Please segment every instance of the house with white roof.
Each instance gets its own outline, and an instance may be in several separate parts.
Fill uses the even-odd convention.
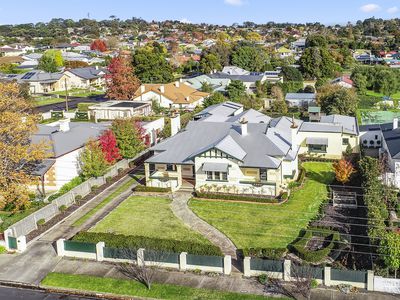
[[[211,86],[214,92],[225,92],[227,87],[231,81],[230,79],[220,78],[212,78],[207,75],[200,75],[195,77],[183,79],[183,83],[197,90],[201,90],[202,86],[206,83]]]

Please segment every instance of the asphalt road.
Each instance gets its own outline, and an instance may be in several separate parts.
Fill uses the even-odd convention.
[[[94,97],[86,97],[82,98],[78,97],[70,97],[68,101],[68,107],[69,109],[73,109],[77,108],[78,103],[89,103],[93,102],[94,103],[98,103],[103,102],[108,100],[102,95]],[[36,111],[41,112],[39,113],[47,112],[51,110],[65,110],[66,108],[65,101],[63,101],[63,102],[45,105],[36,107]]]
[[[91,298],[75,296],[67,295],[65,294],[51,293],[39,290],[22,289],[10,287],[0,287],[0,299],[3,300],[62,300],[86,300],[101,299],[99,298]]]

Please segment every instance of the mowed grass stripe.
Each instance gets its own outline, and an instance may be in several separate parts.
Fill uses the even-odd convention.
[[[102,201],[90,211],[86,214],[73,223],[73,226],[79,226],[83,224],[98,211],[108,204],[108,203],[121,194],[126,191],[136,182],[137,182],[136,179],[132,178],[119,187],[111,194]]]

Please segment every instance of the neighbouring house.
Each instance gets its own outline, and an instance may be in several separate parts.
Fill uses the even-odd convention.
[[[248,71],[236,66],[225,66],[221,72],[230,75],[249,75],[250,73],[250,71]]]
[[[265,80],[268,82],[272,83],[276,83],[280,82],[283,83],[283,76],[279,75],[281,74],[281,71],[277,70],[279,71],[266,71],[263,73],[265,76]]]
[[[144,138],[144,143],[148,146],[152,146],[158,143],[160,140],[159,136],[161,131],[163,130],[165,125],[165,121],[164,117],[163,117],[150,121],[144,121],[140,123],[140,124],[144,131],[144,135],[143,140]]]
[[[291,108],[292,107],[300,107],[307,106],[310,104],[308,103],[315,102],[316,100],[316,94],[314,93],[287,93],[285,99],[285,100]]]
[[[339,85],[345,88],[353,88],[353,82],[348,75],[343,75],[345,76],[338,77],[331,81],[331,84],[334,84]]]
[[[38,71],[32,71],[22,74],[11,74],[7,75],[5,79],[9,81],[17,81],[17,83],[25,83],[29,85],[29,89],[31,94],[41,93],[45,93],[65,90],[66,86],[65,84],[68,83],[69,77],[65,74],[59,72],[53,73],[48,73],[40,70]]]
[[[237,80],[243,82],[246,88],[246,92],[248,93],[252,93],[255,91],[256,87],[256,82],[258,81],[262,83],[266,81],[267,77],[262,73],[243,75],[231,75],[224,73],[220,72],[216,72],[208,75],[210,78],[217,79],[222,79]]]
[[[312,157],[318,157],[332,159],[340,159],[343,153],[350,149],[352,153],[359,153],[359,131],[356,118],[348,116],[336,115],[320,116],[320,122],[300,122],[296,138],[296,144],[300,146],[299,154],[301,154]]]
[[[82,88],[87,89],[91,87],[104,87],[106,82],[105,75],[109,72],[104,68],[100,68],[97,66],[93,67],[86,67],[71,69],[66,69],[63,73],[69,77],[69,88]]]
[[[92,105],[88,107],[89,112],[91,116],[96,120],[113,120],[119,118],[129,118],[137,116],[148,116],[152,111],[151,107],[151,103],[147,102],[127,101],[111,100],[109,101],[103,102]]]
[[[7,46],[0,47],[0,57],[17,56],[19,56],[25,53],[25,51],[21,49],[11,47],[6,45]]]
[[[231,81],[230,79],[226,79],[212,78],[207,75],[200,75],[195,77],[183,79],[183,83],[197,90],[201,90],[202,87],[204,83],[206,83],[210,85],[214,92],[225,92],[227,87]]]
[[[298,154],[313,157],[319,157],[339,159],[349,146],[354,153],[359,152],[358,133],[358,126],[355,118],[337,115],[321,116],[321,123],[314,123],[283,117],[273,119],[255,110],[244,111],[240,104],[228,102],[211,106],[198,113],[185,129],[181,130],[172,137],[151,148],[154,155],[145,162],[146,174],[146,185],[156,187],[167,187],[176,190],[183,188],[192,187],[197,190],[230,193],[257,194],[276,196],[285,191],[288,183],[296,178],[298,173]]]
[[[67,118],[53,123],[44,125],[39,123],[38,127],[38,131],[31,137],[32,143],[46,142],[50,148],[49,153],[50,157],[38,165],[33,174],[41,178],[40,188],[44,191],[52,190],[56,190],[70,181],[79,174],[80,169],[78,159],[81,151],[85,144],[90,138],[97,139],[105,129],[109,127],[110,123],[98,123],[98,124],[87,122],[70,122]]]
[[[202,104],[205,98],[209,97],[209,94],[197,90],[179,81],[173,83],[163,84],[142,84],[139,88],[134,95],[134,101],[143,101],[150,102],[154,101],[160,106],[164,108],[193,109]]]
[[[321,113],[321,108],[318,106],[314,105],[311,103],[310,103],[307,110],[309,117],[309,121],[312,122],[320,122],[322,116],[326,115],[323,113]]]
[[[360,139],[361,145],[365,148],[379,149],[378,155],[385,164],[386,172],[383,174],[382,179],[385,184],[396,188],[400,188],[400,130],[397,118],[395,118],[392,123],[376,124],[364,125],[360,126]]]
[[[276,51],[279,57],[279,58],[284,59],[289,57],[293,55],[293,54],[292,50],[288,49],[285,47],[279,47]]]
[[[292,49],[296,52],[300,52],[304,51],[306,44],[306,39],[302,38],[300,39],[299,39],[291,43],[291,49]]]

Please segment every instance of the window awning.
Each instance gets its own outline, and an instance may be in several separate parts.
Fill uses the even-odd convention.
[[[227,172],[228,170],[228,164],[226,163],[209,163],[205,162],[207,163],[203,163],[202,170],[206,172],[208,171],[215,172]]]
[[[309,145],[323,145],[327,146],[328,144],[328,138],[311,137],[307,137],[309,138],[306,138],[306,144]]]

